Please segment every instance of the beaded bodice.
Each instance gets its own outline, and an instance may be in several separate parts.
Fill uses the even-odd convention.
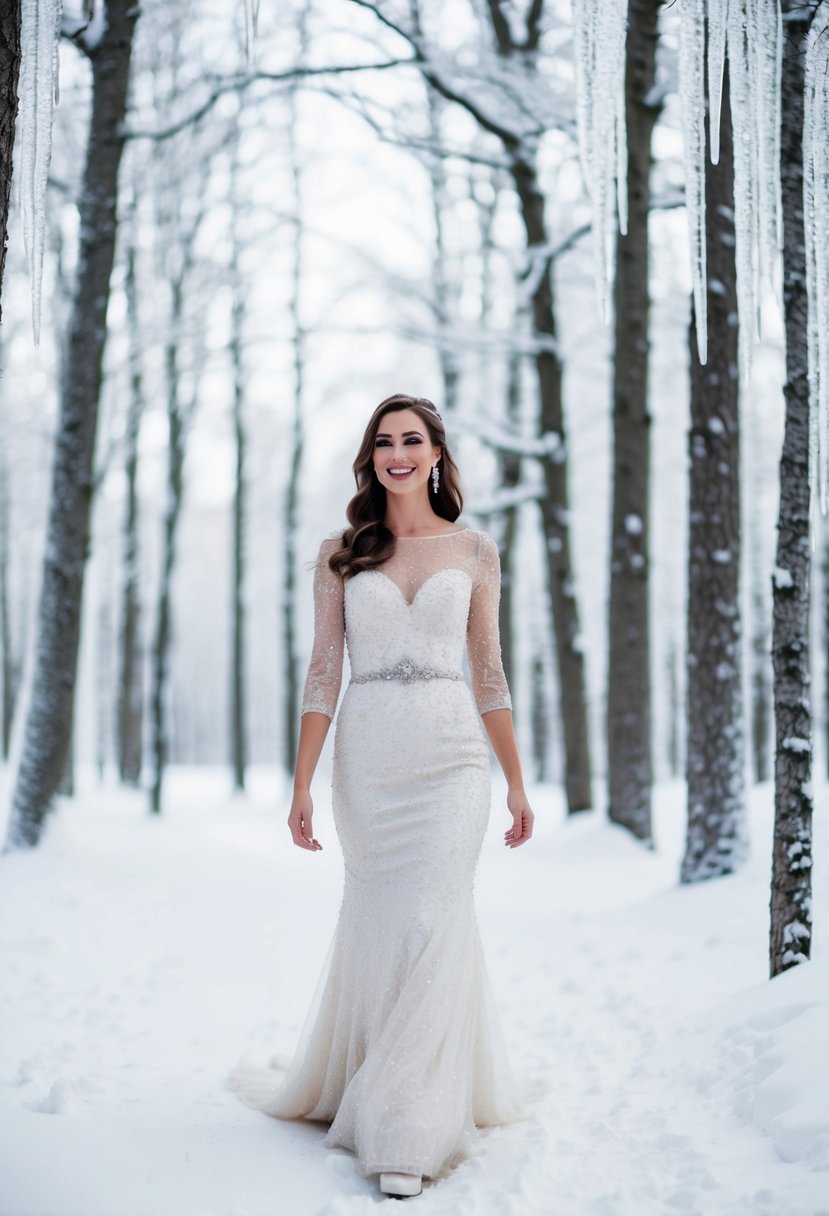
[[[455,531],[424,537],[398,537],[394,554],[381,568],[363,571],[344,581],[328,565],[328,558],[340,545],[339,533],[324,540],[320,547],[314,574],[314,641],[300,713],[315,711],[334,717],[342,679],[344,649],[347,645],[352,682],[361,683],[373,679],[461,678],[464,653],[468,656],[471,687],[480,714],[512,704],[502,664],[499,634],[500,564],[497,546],[489,533],[461,527]]]

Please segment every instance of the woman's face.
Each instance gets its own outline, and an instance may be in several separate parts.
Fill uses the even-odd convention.
[[[440,456],[441,448],[431,444],[429,434],[425,424],[414,410],[404,409],[397,411],[391,411],[381,416],[374,445],[373,461],[378,480],[388,492],[400,495],[421,494],[426,486],[433,466]]]

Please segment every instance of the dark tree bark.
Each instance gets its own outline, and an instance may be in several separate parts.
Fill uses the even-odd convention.
[[[771,675],[769,619],[770,613],[762,575],[761,547],[756,521],[750,525],[751,539],[750,577],[751,581],[751,674],[750,678],[751,698],[751,747],[754,781],[760,783],[770,779]]]
[[[397,24],[375,7],[383,22],[409,40],[425,81],[446,99],[465,107],[482,129],[500,140],[508,162],[508,172],[517,196],[527,239],[526,243],[533,288],[530,304],[539,400],[538,437],[543,441],[544,455],[539,458],[546,488],[540,506],[550,601],[555,634],[555,654],[560,692],[564,747],[564,783],[569,815],[592,806],[592,786],[584,652],[571,554],[567,440],[563,404],[563,369],[557,337],[551,245],[536,160],[537,138],[507,124],[452,84],[433,64],[415,32]],[[515,41],[500,0],[488,0],[490,23],[498,54],[532,71],[532,58],[537,48],[543,0],[533,4],[527,14],[524,40]],[[412,0],[415,28],[419,28],[417,0]]]
[[[531,713],[532,751],[534,779],[539,782],[550,781],[552,771],[551,734],[552,726],[545,686],[545,667],[541,654],[536,654],[533,659],[531,670]]]
[[[180,279],[173,283],[173,304],[171,314],[171,335],[165,346],[165,372],[167,395],[168,438],[166,503],[163,523],[162,564],[151,658],[152,664],[152,679],[150,699],[150,713],[152,776],[150,791],[150,810],[156,814],[161,812],[162,783],[169,750],[167,704],[170,653],[172,642],[172,579],[177,557],[178,525],[183,505],[183,470],[185,449],[183,408],[180,399],[179,338],[183,308],[183,286]]]
[[[630,0],[626,47],[625,99],[627,132],[627,235],[617,233],[614,305],[613,463],[609,613],[608,628],[607,756],[609,818],[652,847],[651,798],[652,782],[649,569],[650,416],[648,406],[649,324],[649,248],[648,229],[652,132],[661,107],[651,100],[654,89],[659,0]]]
[[[0,299],[2,294],[7,246],[14,142],[18,105],[18,83],[21,58],[21,0],[6,0],[0,7]],[[0,306],[0,322],[3,310]]]
[[[500,549],[502,577],[499,622],[503,666],[509,687],[514,687],[513,679],[515,671],[514,649],[516,602],[513,572],[515,561],[515,546],[518,528],[518,511],[515,506],[504,510]],[[518,431],[520,421],[522,360],[514,355],[510,360],[508,372],[506,427]],[[501,488],[505,494],[519,486],[521,478],[522,459],[518,453],[504,452],[500,458]]]
[[[728,71],[726,63],[720,130],[720,156],[717,166],[706,161],[708,360],[706,366],[699,364],[693,309],[689,337],[691,370],[690,485],[688,575],[687,661],[688,665],[686,770],[688,810],[685,850],[680,871],[681,882],[695,882],[735,872],[744,859],[746,849],[741,658],[740,579],[740,437],[738,367],[738,316],[736,287],[733,179],[733,150]]]
[[[127,491],[126,510],[123,525],[123,577],[119,647],[120,661],[118,704],[118,759],[120,780],[136,788],[140,781],[143,753],[142,727],[143,713],[140,574],[139,563],[138,440],[144,405],[144,396],[136,274],[136,250],[132,238],[126,252],[126,292],[129,336],[130,394],[125,437],[125,468]]]
[[[80,230],[78,268],[52,474],[47,540],[38,613],[38,642],[31,698],[6,847],[36,846],[67,762],[72,723],[83,587],[93,489],[93,464],[106,332],[106,316],[115,243],[118,172],[122,153],[131,50],[138,9],[132,0],[107,0],[104,33],[95,45],[84,46],[92,68],[92,108],[83,184],[79,206]]]
[[[592,807],[591,770],[585,668],[582,637],[571,554],[568,462],[563,403],[563,367],[558,350],[552,268],[547,258],[532,296],[533,328],[538,347],[535,359],[540,401],[539,432],[548,441],[546,454],[541,460],[546,491],[540,505],[547,563],[547,573],[555,633],[558,684],[560,691],[565,760],[564,782],[569,815]],[[528,252],[539,251],[550,243],[545,216],[545,201],[538,182],[536,165],[514,147],[511,169],[526,231]]]
[[[770,976],[774,976],[811,956],[812,793],[812,723],[810,697],[810,642],[809,631],[810,571],[809,483],[808,479],[809,403],[807,339],[808,312],[803,203],[804,44],[815,11],[798,0],[783,0],[784,29],[782,74],[781,173],[784,242],[783,285],[786,365],[784,438],[779,471],[780,487],[775,573],[772,590],[773,612],[772,647],[775,724],[775,815],[770,908]]]

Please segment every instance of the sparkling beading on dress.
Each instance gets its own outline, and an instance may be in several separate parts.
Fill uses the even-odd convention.
[[[512,705],[501,659],[498,623],[500,565],[497,547],[489,533],[466,528],[429,537],[398,538],[395,553],[382,567],[342,580],[326,564],[339,542],[339,533],[321,542],[314,579],[315,633],[300,712],[320,712],[336,719],[332,773],[332,808],[346,867],[339,918],[293,1060],[283,1079],[268,1070],[237,1070],[232,1083],[244,1102],[279,1118],[305,1117],[330,1123],[324,1143],[353,1150],[364,1174],[402,1172],[434,1177],[480,1149],[477,1127],[513,1122],[525,1115],[509,1063],[485,964],[474,905],[474,877],[490,810],[490,751],[480,715]],[[337,713],[346,645],[352,674]],[[470,685],[461,673],[464,656],[468,658]]]

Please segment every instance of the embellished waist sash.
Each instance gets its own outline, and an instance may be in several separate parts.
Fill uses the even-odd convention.
[[[459,671],[441,670],[429,664],[417,664],[405,657],[392,666],[357,675],[352,675],[350,681],[354,683],[362,683],[377,679],[398,679],[406,683],[416,680],[442,678],[456,680],[463,680],[463,673]]]

